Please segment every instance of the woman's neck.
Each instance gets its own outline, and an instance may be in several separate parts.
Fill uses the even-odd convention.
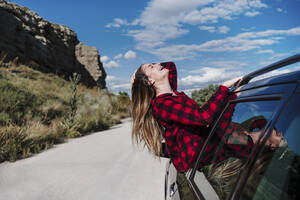
[[[173,93],[173,90],[172,90],[168,80],[167,82],[165,81],[163,82],[157,83],[155,84],[156,96],[158,96],[162,94],[169,93]]]

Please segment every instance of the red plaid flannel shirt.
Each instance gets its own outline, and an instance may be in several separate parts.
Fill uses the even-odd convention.
[[[228,100],[228,88],[224,86],[220,86],[216,93],[201,107],[192,99],[188,97],[185,93],[177,91],[177,76],[176,67],[173,62],[166,62],[161,65],[169,70],[169,82],[176,96],[171,93],[165,93],[154,98],[151,103],[153,115],[160,125],[162,125],[165,129],[164,135],[167,152],[178,172],[186,171],[191,168],[208,135],[208,126],[213,123],[217,116],[220,115],[221,110]],[[240,135],[241,141],[244,141],[242,145],[236,145],[230,142],[230,137],[227,137],[226,143],[226,147],[220,149],[216,152],[217,147],[222,139],[224,140],[225,131],[230,123],[223,120],[221,126],[224,131],[222,132],[217,132],[217,137],[205,148],[204,155],[200,161],[200,165],[199,168],[210,163],[223,160],[226,152],[230,152],[230,156],[241,157],[246,156],[250,153],[249,149],[253,146],[253,142],[245,135]],[[231,118],[234,107],[232,104],[224,116]],[[223,151],[227,149],[229,151]],[[241,152],[235,152],[236,150]]]

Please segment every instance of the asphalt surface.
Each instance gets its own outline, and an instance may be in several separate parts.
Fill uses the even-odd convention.
[[[32,157],[12,163],[6,162],[0,164],[0,200],[103,200],[163,200],[164,198],[164,176],[166,159],[157,160],[145,150],[132,145],[130,136],[131,126],[131,121],[128,119],[121,124],[114,127],[109,130],[92,134],[84,137],[73,139],[66,143],[58,145],[51,149],[45,151]]]

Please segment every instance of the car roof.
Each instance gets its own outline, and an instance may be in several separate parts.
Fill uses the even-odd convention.
[[[298,71],[296,71],[278,75],[276,75],[258,80],[251,82],[248,83],[240,88],[238,91],[264,86],[270,85],[292,83],[298,83],[299,85],[300,79],[300,70]]]
[[[298,84],[300,79],[300,71],[298,71],[287,73],[280,75],[273,76],[252,82],[249,82],[253,79],[257,77],[264,77],[261,75],[266,75],[267,73],[275,70],[295,63],[300,62],[300,53],[295,55],[279,61],[262,68],[261,68],[242,77],[241,81],[238,83],[236,87],[240,89],[236,90],[237,91],[241,91],[247,89],[249,89],[255,87],[259,87],[268,85],[279,84],[289,83],[293,82]]]

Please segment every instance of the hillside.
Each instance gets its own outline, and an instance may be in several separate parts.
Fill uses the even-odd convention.
[[[98,49],[86,45],[78,40],[76,32],[66,26],[47,21],[29,9],[4,0],[0,0],[0,163],[7,160],[12,161],[30,156],[43,150],[49,148],[55,144],[63,142],[68,138],[79,137],[90,133],[107,129],[114,124],[119,123],[122,118],[130,116],[130,100],[126,92],[115,95],[106,90],[106,73],[100,60],[100,55]]]
[[[68,138],[79,137],[90,133],[107,129],[114,124],[119,123],[122,118],[130,116],[130,99],[126,93],[121,93],[118,95],[112,94],[105,89],[93,88],[89,88],[83,84],[75,81],[66,81],[64,78],[52,73],[43,73],[24,65],[17,65],[11,62],[6,63],[0,62],[0,163],[6,160],[13,161],[30,156],[33,154],[49,148],[55,144],[63,142]]]

